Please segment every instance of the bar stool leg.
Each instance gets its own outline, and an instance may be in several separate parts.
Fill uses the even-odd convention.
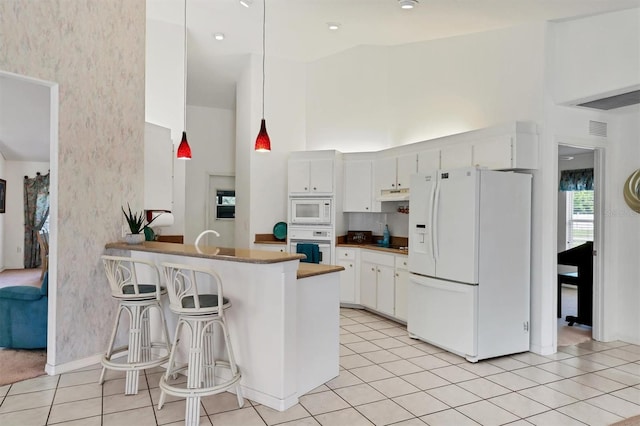
[[[220,322],[221,328],[223,333],[229,359],[229,363],[231,371],[234,376],[238,373],[238,369],[235,360],[234,354],[225,320],[221,317]],[[241,389],[239,382],[236,386],[236,394],[239,406],[239,407],[243,407],[244,401],[242,394]]]
[[[109,342],[108,348],[104,358],[109,359],[113,353],[114,345],[117,333],[118,326],[121,315],[123,309],[121,305],[119,305],[111,335]],[[98,384],[103,384],[105,378],[106,368],[103,364],[103,367],[101,373]]]
[[[192,332],[190,345],[188,365],[187,387],[191,389],[197,389],[201,387],[203,373],[202,369],[203,363],[203,347],[204,333],[202,321],[188,321]],[[185,426],[198,426],[200,414],[200,395],[186,396],[185,421]]]
[[[170,355],[167,367],[164,376],[164,380],[167,381],[172,375],[175,379],[174,366],[177,345],[179,340],[179,336],[182,328],[183,323],[182,319],[178,319],[175,331],[174,338],[170,351]],[[161,391],[160,396],[158,404],[158,410],[162,409],[165,401],[166,395],[165,391],[160,386]]]
[[[138,363],[141,361],[143,325],[143,313],[141,307],[138,305],[128,306],[131,322],[129,332],[129,347],[127,356],[127,360],[130,365]],[[138,393],[139,373],[137,370],[126,370],[125,391],[125,395],[133,395]]]

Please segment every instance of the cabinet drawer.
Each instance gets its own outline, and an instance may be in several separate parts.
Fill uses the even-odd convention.
[[[399,256],[395,256],[395,268],[398,269],[402,269],[407,270],[408,268],[408,256],[405,256],[401,255]]]
[[[356,249],[341,248],[337,248],[337,260],[345,259],[354,260],[355,260],[356,256]]]
[[[385,254],[380,252],[363,249],[361,255],[361,260],[364,262],[370,262],[375,264],[393,267],[395,266],[394,255],[392,254]]]

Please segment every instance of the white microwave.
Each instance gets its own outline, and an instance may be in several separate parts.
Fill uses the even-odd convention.
[[[332,199],[322,198],[324,199],[302,198],[298,198],[290,200],[290,220],[292,224],[331,224],[332,206]]]

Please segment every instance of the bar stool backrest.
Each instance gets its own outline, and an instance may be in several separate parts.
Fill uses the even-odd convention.
[[[117,299],[136,300],[160,299],[164,290],[161,286],[160,275],[159,271],[155,264],[149,261],[127,257],[103,255],[102,258],[107,278],[111,288],[112,296]],[[148,270],[150,278],[147,282],[140,283],[138,277],[138,272],[143,272],[142,269],[138,271],[137,266]]]
[[[170,303],[169,307],[174,312],[180,314],[198,315],[217,314],[223,318],[223,310],[218,307],[229,307],[230,303],[223,296],[222,280],[215,270],[191,265],[168,263],[162,263]]]

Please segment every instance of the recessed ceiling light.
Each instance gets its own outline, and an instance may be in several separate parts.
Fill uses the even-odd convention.
[[[242,6],[247,7],[247,8],[251,6],[253,2],[252,0],[239,0],[239,2]]]
[[[570,161],[574,159],[574,157],[572,156],[565,155],[567,156],[559,156],[560,160],[566,161]]]
[[[214,36],[215,40],[221,41],[225,39],[225,37],[224,33],[215,33]]]
[[[398,0],[399,4],[402,9],[412,9],[418,5],[418,0]]]
[[[328,29],[334,31],[339,29],[340,28],[340,24],[338,23],[327,23]]]

